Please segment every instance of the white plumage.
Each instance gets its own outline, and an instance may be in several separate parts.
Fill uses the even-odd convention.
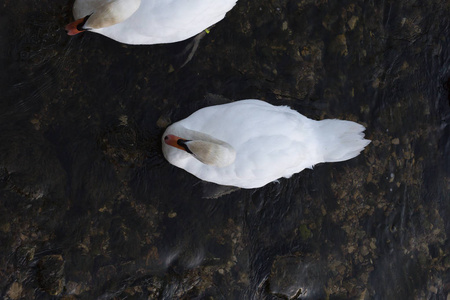
[[[237,0],[76,0],[73,9],[75,20],[79,20],[91,15],[83,26],[83,28],[106,36],[117,41],[128,44],[155,44],[177,42],[194,36],[223,19],[226,13],[233,8]],[[105,27],[98,27],[103,24],[109,25]],[[75,34],[80,31],[76,31],[68,34]]]
[[[243,100],[232,103],[208,107],[199,110],[187,118],[173,124],[166,129],[162,139],[162,150],[167,160],[172,164],[185,170],[203,180],[219,184],[247,188],[255,188],[263,186],[281,177],[288,177],[318,163],[344,161],[352,158],[358,155],[370,141],[363,138],[365,128],[361,125],[354,122],[341,120],[325,120],[319,121],[311,120],[286,106],[275,106],[259,100]],[[236,155],[231,163],[225,166],[220,167],[204,163],[195,157],[204,155],[190,149],[189,144],[199,140],[213,143],[217,140],[231,146]],[[224,155],[228,155],[226,149],[222,149]],[[208,152],[212,149],[205,149],[200,152]]]

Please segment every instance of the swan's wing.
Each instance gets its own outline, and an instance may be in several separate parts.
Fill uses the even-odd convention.
[[[313,136],[311,128],[316,122],[305,117],[287,107],[277,107],[258,100],[246,100],[224,105],[209,107],[196,112],[186,119],[179,122],[183,126],[189,129],[203,132],[228,143],[235,148],[237,154],[235,163],[225,168],[216,168],[192,161],[185,161],[184,168],[200,178],[222,184],[235,185],[243,187],[247,184],[252,185],[262,182],[267,183],[282,177],[288,177],[319,162],[318,157],[317,145]]]

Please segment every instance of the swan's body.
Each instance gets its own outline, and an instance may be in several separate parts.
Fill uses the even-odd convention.
[[[76,0],[73,7],[73,14],[76,21],[70,24],[66,28],[71,35],[87,30],[101,34],[120,42],[128,44],[156,44],[178,42],[194,36],[223,19],[226,13],[233,8],[237,0]]]
[[[370,141],[363,138],[365,127],[354,122],[341,120],[325,120],[319,121],[311,120],[286,106],[275,106],[259,100],[243,100],[227,104],[208,107],[199,110],[187,118],[173,124],[167,128],[163,136],[162,149],[165,157],[172,164],[185,170],[203,180],[219,184],[247,188],[255,188],[263,186],[281,177],[288,177],[318,163],[344,161],[357,156]],[[219,144],[220,150],[218,156],[224,156],[224,159],[218,159],[220,166],[214,164],[216,159],[210,155],[216,150],[207,144]],[[204,146],[195,144],[205,142]],[[222,143],[228,146],[222,147]]]

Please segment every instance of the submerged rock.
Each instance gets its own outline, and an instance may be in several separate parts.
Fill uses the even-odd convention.
[[[63,290],[65,282],[64,275],[64,261],[62,255],[48,255],[40,259],[37,264],[37,280],[40,287],[42,289],[49,294],[54,296],[60,294]]]
[[[23,288],[21,283],[15,282],[11,284],[11,285],[8,289],[6,294],[7,296],[8,297],[13,300],[20,299],[21,297],[22,292]]]
[[[276,259],[272,266],[269,282],[270,292],[275,295],[280,295],[288,298],[289,299],[315,299],[324,298],[325,294],[324,290],[325,276],[320,262],[308,257],[284,256]]]

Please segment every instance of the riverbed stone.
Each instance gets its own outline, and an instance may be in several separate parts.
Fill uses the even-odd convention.
[[[38,261],[37,266],[37,280],[41,289],[42,289],[51,295],[59,295],[63,290],[65,282],[64,273],[64,261],[62,255],[48,255],[43,257]]]
[[[319,263],[313,259],[295,256],[286,256],[284,257],[278,257],[274,262],[271,269],[271,274],[269,280],[269,287],[272,294],[279,295],[286,297],[289,299],[313,299],[313,297],[319,297],[323,296],[323,286],[324,282],[321,279],[323,275],[321,267]]]

